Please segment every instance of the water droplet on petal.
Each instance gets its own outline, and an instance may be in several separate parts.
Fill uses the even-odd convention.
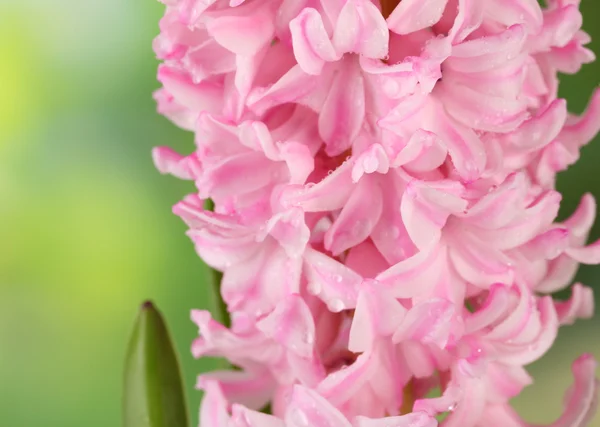
[[[341,300],[337,299],[332,299],[328,304],[328,306],[329,310],[335,313],[340,312],[345,308],[344,304]]]

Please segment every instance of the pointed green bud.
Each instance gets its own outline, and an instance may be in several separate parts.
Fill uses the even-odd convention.
[[[168,331],[162,316],[149,300],[142,305],[131,336],[125,362],[123,405],[123,427],[189,427],[185,401],[181,373],[176,354]]]

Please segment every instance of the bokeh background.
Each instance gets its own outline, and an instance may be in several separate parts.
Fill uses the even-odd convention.
[[[206,271],[184,234],[184,225],[170,212],[170,206],[191,189],[190,184],[159,175],[152,166],[150,151],[153,146],[167,144],[186,152],[192,145],[192,137],[156,114],[151,94],[158,86],[155,77],[156,63],[151,47],[164,6],[154,0],[133,1],[111,0],[0,0],[0,427],[111,427],[120,425],[121,369],[127,338],[140,301],[149,298],[155,300],[169,321],[183,365],[190,411],[195,424],[200,396],[193,388],[196,373],[211,366],[209,361],[193,361],[188,348],[197,331],[189,319],[189,309],[208,307]],[[600,317],[562,330],[556,345],[544,359],[530,367],[537,382],[514,403],[531,422],[548,422],[560,413],[563,392],[570,383],[570,362],[585,350],[600,358]],[[600,139],[583,150],[582,160],[560,177],[559,186],[565,195],[562,215],[572,211],[585,190],[600,198]],[[562,91],[574,112],[582,112],[591,91],[600,81],[600,63],[586,66],[580,74],[563,78]],[[591,49],[600,54],[600,2],[583,0],[585,27],[595,40]],[[595,287],[600,296],[600,267],[581,269],[578,279]],[[600,221],[593,230],[593,238],[600,234]],[[594,426],[600,427],[600,417],[596,417]]]

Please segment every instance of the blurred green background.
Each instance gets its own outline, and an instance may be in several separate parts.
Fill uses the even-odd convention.
[[[153,0],[126,2],[119,0],[1,0],[0,7],[0,427],[56,426],[61,427],[111,427],[120,425],[121,367],[127,338],[140,301],[152,297],[166,315],[182,359],[192,415],[195,423],[200,394],[192,389],[196,374],[212,362],[192,360],[188,348],[197,331],[189,319],[189,309],[207,307],[206,272],[185,235],[183,222],[171,214],[170,207],[192,188],[189,184],[156,173],[149,154],[152,146],[168,144],[184,152],[192,148],[192,137],[156,114],[151,94],[158,86],[155,77],[156,64],[151,47],[164,6]],[[547,357],[530,368],[537,381],[515,403],[521,413],[533,422],[551,421],[560,413],[563,392],[570,382],[570,361],[586,350],[600,357],[600,317],[562,330],[558,342]],[[565,193],[563,214],[570,212],[587,189],[600,199],[600,140],[585,149],[582,161],[560,177],[559,187]],[[562,90],[574,112],[581,112],[600,75],[600,63],[588,66],[576,77],[564,77]],[[583,0],[585,27],[594,37],[593,50],[600,54],[599,2]],[[578,278],[599,290],[600,268],[582,268]],[[600,235],[598,222],[592,237]]]

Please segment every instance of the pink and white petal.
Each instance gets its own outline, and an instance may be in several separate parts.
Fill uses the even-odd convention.
[[[308,292],[317,296],[325,303],[331,311],[336,312],[357,307],[356,306],[359,290],[363,278],[359,275],[338,261],[320,252],[313,249],[307,249],[304,256],[305,266],[305,272],[308,282]]]
[[[408,34],[432,26],[438,22],[442,16],[448,0],[403,0],[396,7],[387,19],[387,23],[390,31],[399,34]]]
[[[309,240],[310,235],[310,231],[305,222],[304,213],[300,208],[292,208],[288,210],[274,215],[265,225],[264,229],[257,235],[257,239],[264,240],[267,234],[274,237],[285,250],[290,257],[295,258],[300,257],[303,253]]]
[[[201,387],[205,391],[200,410],[200,424],[204,427],[223,427],[228,425],[230,418],[228,411],[228,404],[217,381],[208,381]]]
[[[284,421],[274,416],[251,410],[241,405],[234,404],[232,407],[232,411],[231,424],[221,426],[224,427],[287,427]]]
[[[317,387],[317,392],[332,404],[337,406],[347,401],[357,394],[365,385],[370,379],[379,366],[378,359],[374,351],[371,351],[360,354],[352,364],[344,368],[329,374]]]
[[[511,283],[514,276],[513,270],[511,266],[511,260],[501,251],[490,246],[489,241],[466,237],[463,241],[458,235],[452,236],[451,247],[449,253],[452,264],[460,276],[465,280],[479,287],[486,288],[495,283]]]
[[[290,22],[289,27],[291,33],[292,43],[294,54],[300,66],[307,74],[316,75],[320,74],[325,62],[337,61],[339,57],[330,39],[319,12],[315,9],[307,7],[301,11],[299,15]]]
[[[196,389],[204,389],[205,385],[216,381],[225,399],[230,403],[238,403],[253,409],[258,410],[264,407],[270,400],[274,392],[276,386],[276,382],[269,372],[265,371],[250,372],[246,371],[212,371],[199,376],[196,385]]]
[[[363,179],[358,184],[339,215],[325,234],[324,239],[325,248],[331,251],[335,257],[353,247],[359,244],[369,237],[377,223],[381,214],[383,206],[383,195],[381,189],[377,184],[377,182],[370,179]]]
[[[253,89],[250,93],[247,100],[247,106],[254,112],[259,115],[265,114],[266,111],[274,107],[291,102],[295,102],[300,100],[318,88],[321,82],[313,76],[303,71],[299,65],[295,65],[273,84],[266,88],[258,86]]]
[[[600,89],[596,89],[584,114],[580,117],[568,119],[566,125],[560,134],[559,138],[566,146],[578,148],[584,146],[594,138],[600,130]]]
[[[569,241],[569,229],[557,227],[549,230],[539,235],[519,248],[520,252],[532,261],[543,259],[551,260],[556,258],[562,254],[567,248]]]
[[[537,308],[539,315],[539,319],[541,326],[541,331],[534,341],[525,345],[513,346],[509,344],[504,344],[496,343],[498,354],[498,360],[509,365],[517,365],[522,366],[533,362],[543,356],[553,344],[558,332],[558,317],[551,297],[543,297],[538,301]]]
[[[535,34],[540,30],[543,23],[543,17],[542,10],[539,4],[536,0],[520,0],[516,1],[496,0],[492,0],[486,3],[486,17],[491,19],[508,27],[515,23],[522,23],[526,25],[528,33]]]
[[[583,196],[577,208],[573,214],[562,223],[566,227],[568,228],[573,238],[574,243],[581,244],[585,243],[584,238],[585,240],[594,222],[596,215],[596,203],[593,195],[589,193],[583,194]]]
[[[548,293],[557,291],[564,288],[570,284],[573,280],[579,267],[579,263],[574,260],[566,254],[564,254],[548,263],[548,270],[544,278],[536,287],[536,291]]]
[[[263,332],[266,336],[273,339],[291,351],[305,358],[309,358],[313,357],[314,346],[315,342],[315,324],[310,310],[300,295],[296,294],[288,295],[267,317],[260,320],[257,324],[257,328]]]
[[[460,185],[455,188],[448,187],[442,182],[437,183],[421,182],[414,180],[407,184],[400,208],[403,222],[409,235],[414,243],[420,250],[437,243],[441,236],[441,231],[450,215],[456,213],[461,213],[467,208],[467,201],[459,197],[462,191]]]
[[[555,301],[555,308],[561,325],[569,325],[574,323],[578,318],[588,319],[592,317],[594,313],[594,299],[593,290],[589,287],[577,283],[573,285],[571,292],[571,297],[566,301]]]
[[[292,142],[287,142],[279,145],[280,154],[281,158],[285,161],[287,166],[291,184],[304,184],[309,176],[314,171],[314,159],[308,147],[303,144]]]
[[[424,412],[416,412],[405,415],[393,417],[388,417],[377,419],[372,419],[361,416],[356,417],[353,423],[353,427],[437,427],[438,423],[436,419],[430,415]]]
[[[596,411],[598,404],[598,392],[600,385],[595,373],[598,364],[591,354],[585,354],[577,359],[573,364],[572,371],[574,378],[574,384],[567,393],[565,397],[565,410],[559,419],[547,427],[584,427],[589,426]]]
[[[157,104],[157,112],[160,114],[165,116],[175,124],[183,129],[191,131],[194,129],[197,113],[182,105],[177,102],[174,97],[163,88],[161,88],[154,92],[153,97]]]
[[[432,299],[413,306],[403,318],[401,323],[394,332],[393,338],[393,342],[397,343],[409,340],[415,340],[427,344],[431,343],[441,348],[445,347],[453,330],[454,322],[453,322],[456,311],[454,304],[449,301],[441,299]]]
[[[478,307],[474,313],[468,315],[465,320],[465,332],[469,334],[487,327],[496,322],[501,316],[505,314],[509,303],[509,291],[508,287],[502,284],[495,284],[491,286],[485,301],[482,306]]]
[[[170,174],[178,178],[183,179],[190,180],[195,178],[195,174],[190,170],[189,163],[195,160],[193,155],[189,156],[183,156],[168,147],[155,147],[152,151],[152,155],[154,163],[159,172],[163,174]]]
[[[357,183],[364,174],[371,174],[377,172],[381,174],[385,174],[389,171],[390,162],[386,152],[381,144],[375,143],[369,149],[360,154],[355,160],[352,172],[352,181]]]
[[[350,332],[348,346],[349,350],[356,353],[364,352],[371,348],[376,338],[390,336],[396,331],[403,319],[406,313],[406,309],[392,296],[376,281],[368,280],[363,285],[359,294]]]
[[[336,409],[329,401],[314,391],[299,385],[295,385],[293,389],[290,402],[286,410],[285,419],[287,427],[351,427],[350,423],[343,414]]]
[[[218,113],[221,111],[223,103],[223,88],[221,84],[205,81],[195,84],[190,77],[178,70],[163,64],[159,66],[157,79],[163,84],[165,89],[174,99],[180,105],[198,113],[203,112]]]
[[[539,149],[547,145],[559,135],[565,123],[567,116],[566,100],[562,99],[557,99],[538,112],[537,115],[525,121],[513,132],[501,138],[503,143],[507,143],[521,150],[532,150]]]
[[[531,318],[536,315],[535,310],[536,305],[535,298],[526,286],[518,284],[514,290],[518,298],[518,303],[508,312],[506,317],[488,332],[484,334],[486,339],[505,342],[508,341],[512,342],[521,331],[528,326]]]
[[[261,8],[253,13],[244,15],[230,16],[224,15],[207,21],[206,28],[215,41],[225,48],[236,54],[250,56],[255,54],[265,46],[272,42],[274,35],[273,14],[269,12],[266,8]]]
[[[338,53],[352,52],[368,58],[385,58],[388,54],[389,31],[385,20],[378,9],[371,1],[365,0],[348,0],[342,9],[338,17],[333,36],[333,42]]]
[[[507,225],[517,216],[520,211],[518,207],[522,205],[526,196],[528,186],[527,186],[525,174],[517,173],[508,176],[500,185],[486,194],[469,207],[464,217],[469,223],[478,227],[496,229]]]
[[[575,260],[581,263],[590,265],[593,264],[593,265],[600,264],[600,239],[595,242],[589,245],[580,247],[571,247],[566,249],[565,253]]]
[[[444,62],[444,66],[456,72],[467,73],[475,73],[483,71],[489,71],[501,67],[505,67],[508,63],[507,59],[516,58],[522,51],[527,34],[523,26],[519,25],[514,25],[497,35],[478,38],[453,46],[452,51],[452,55]]]
[[[362,127],[365,116],[365,91],[364,80],[357,61],[350,56],[340,61],[338,71],[320,111],[319,120],[319,133],[326,145],[326,151],[329,156],[339,155],[349,148]]]
[[[451,28],[448,32],[448,39],[454,44],[464,41],[472,33],[480,27],[484,18],[484,5],[487,4],[477,0],[459,0],[456,18],[455,18]]]
[[[344,207],[355,188],[351,180],[352,166],[351,162],[345,162],[316,184],[310,183],[301,188],[290,186],[280,195],[281,203],[285,206],[299,206],[306,212],[314,212],[333,211]]]
[[[443,117],[437,117],[431,125],[431,129],[441,138],[447,149],[453,164],[462,179],[468,183],[478,179],[484,171],[486,164],[486,150],[481,140],[473,130],[451,119],[447,118],[443,112],[438,112]]]
[[[392,266],[374,278],[376,280],[388,286],[392,289],[392,294],[397,298],[411,298],[422,295],[426,295],[437,285],[440,278],[444,273],[444,269],[446,264],[446,251],[442,249],[438,244],[431,247],[420,251],[411,257]]]

